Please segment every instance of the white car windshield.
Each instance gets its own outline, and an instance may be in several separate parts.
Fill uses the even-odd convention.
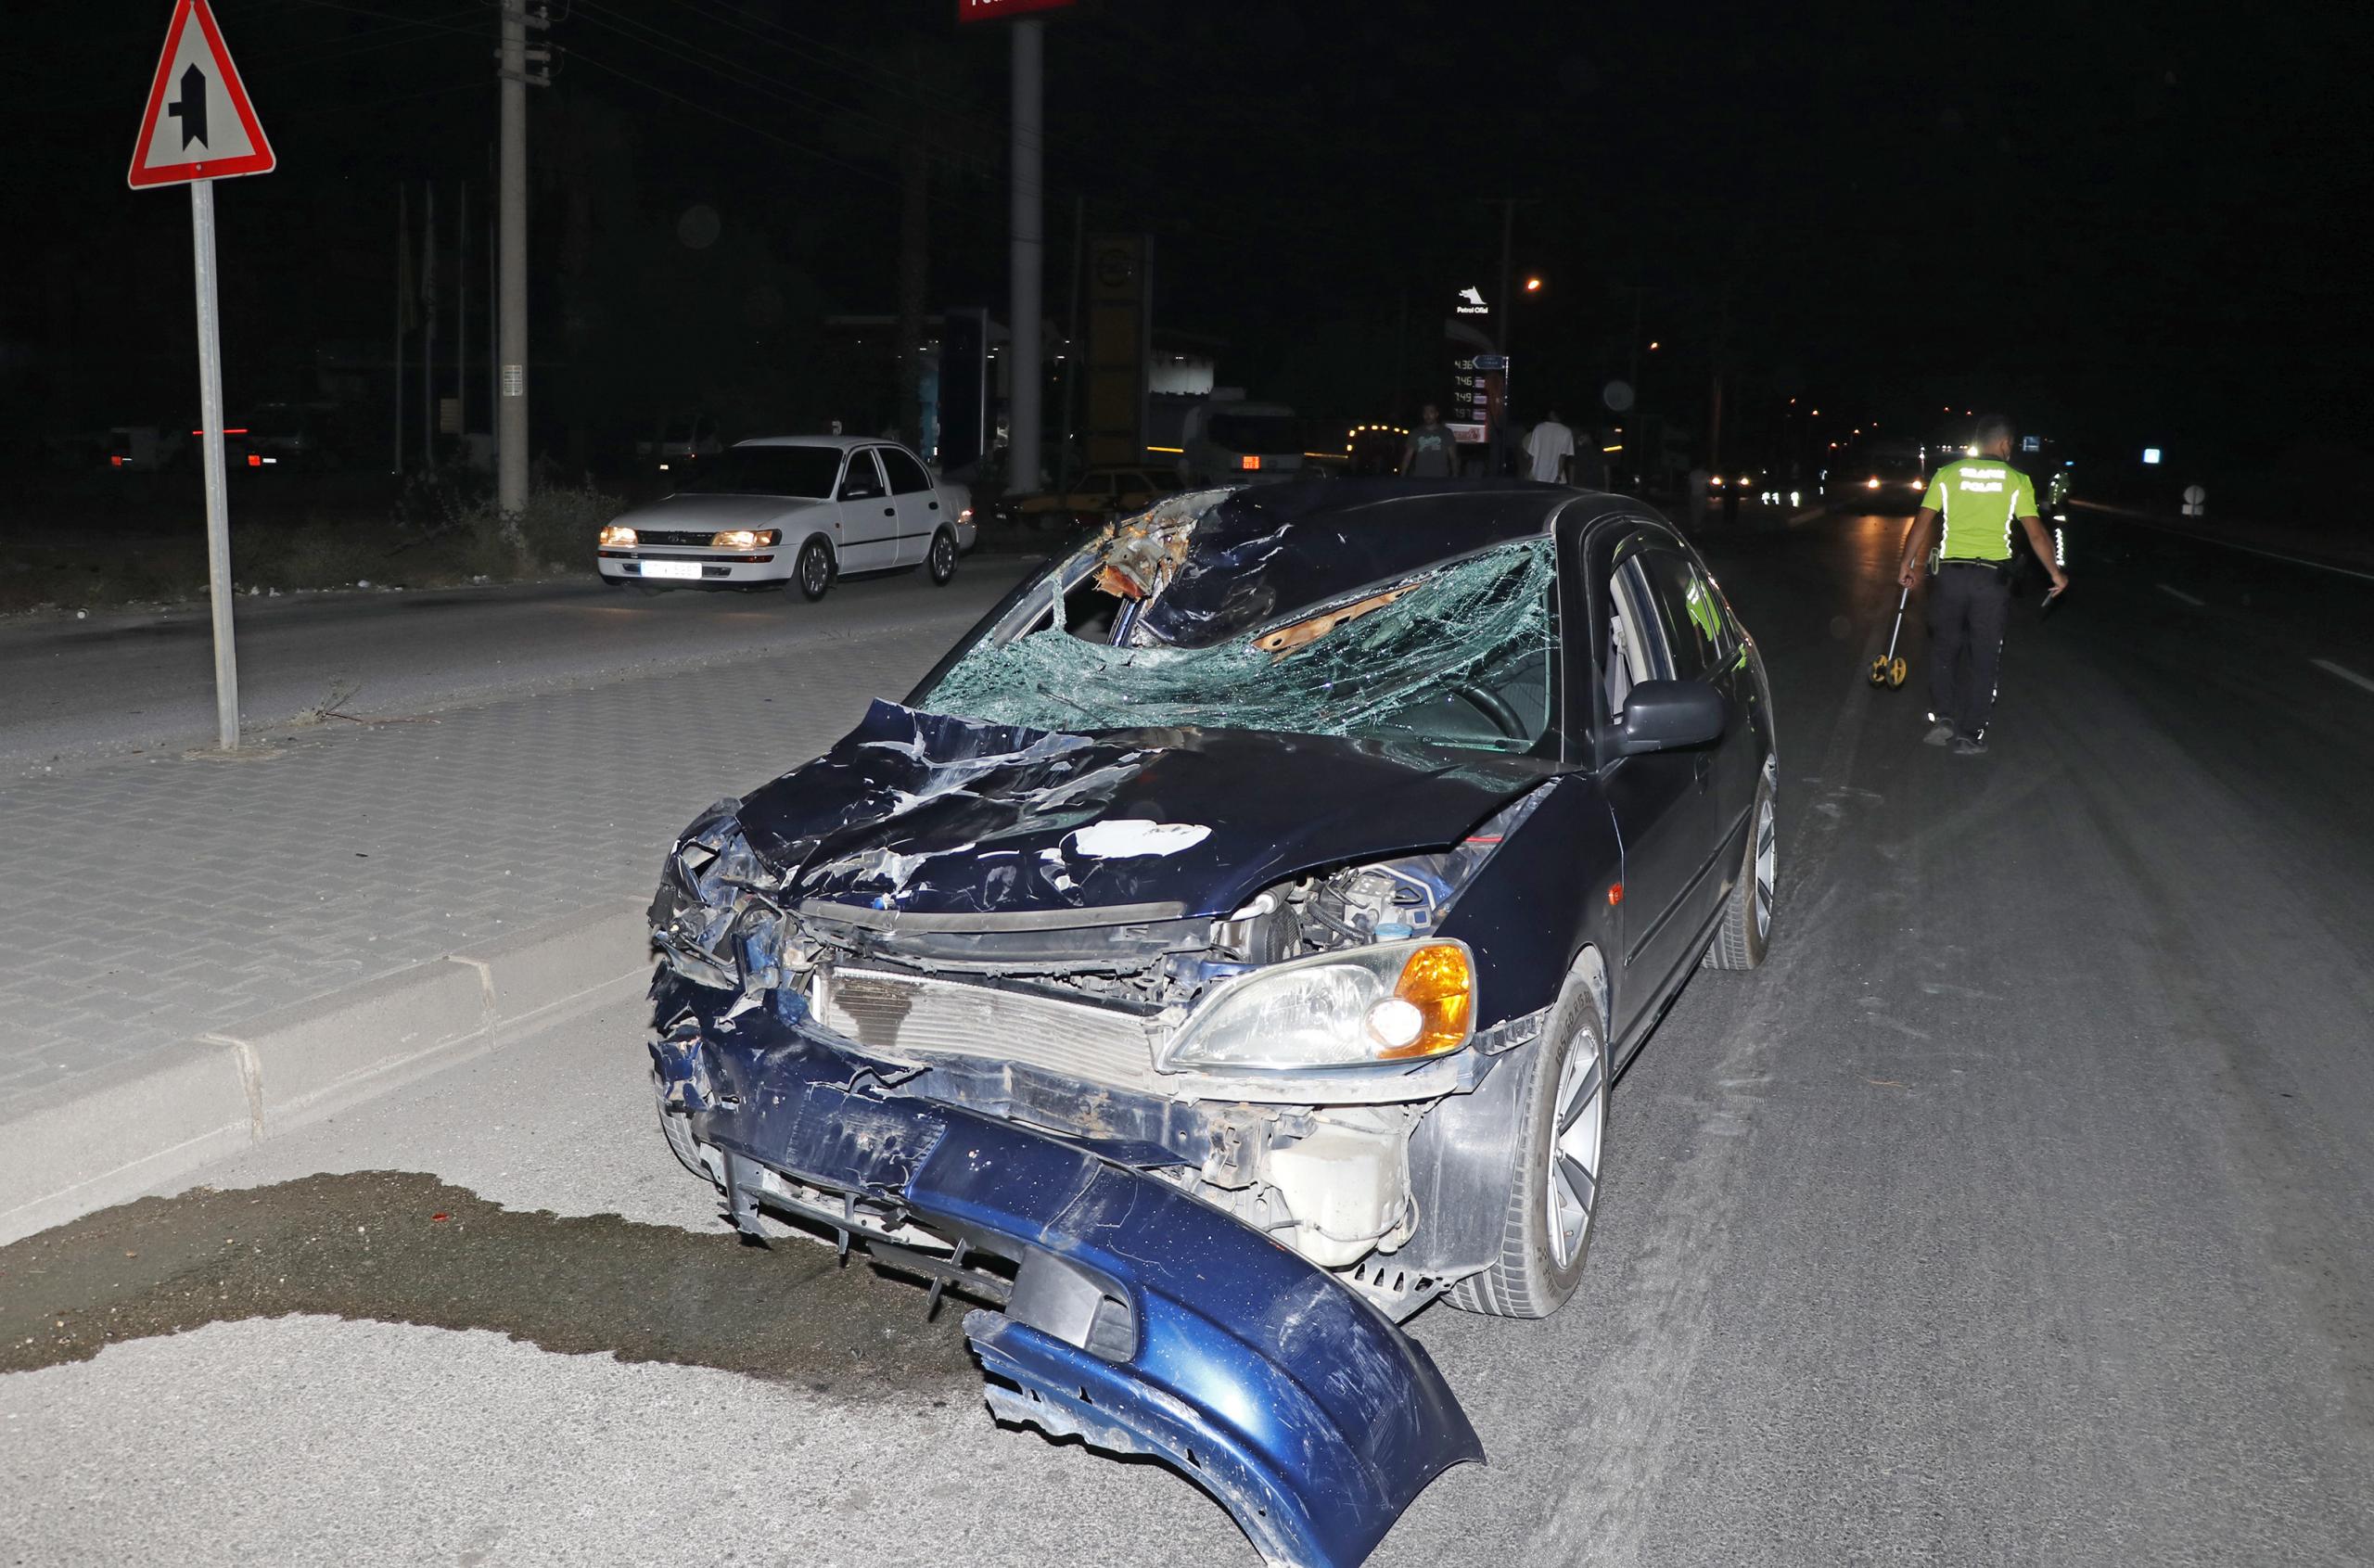
[[[740,493],[821,499],[831,497],[843,453],[837,447],[770,445],[735,447],[712,456],[695,459],[683,466],[679,493]]]

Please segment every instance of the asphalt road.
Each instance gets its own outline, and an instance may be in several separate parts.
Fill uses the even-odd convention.
[[[846,581],[815,605],[789,593],[632,593],[581,580],[453,590],[317,593],[237,599],[236,614],[243,729],[250,733],[319,720],[324,709],[361,718],[391,716],[779,653],[789,647],[944,618],[952,600],[984,610],[1006,591],[1027,564],[1016,556],[973,555],[944,591],[914,574]],[[45,613],[0,620],[0,768],[14,771],[135,750],[211,745],[215,728],[211,620],[203,603],[161,612]]]
[[[1783,752],[1780,925],[1766,969],[1699,975],[1615,1091],[1600,1228],[1579,1296],[1551,1321],[1513,1325],[1431,1309],[1414,1324],[1476,1421],[1491,1460],[1438,1480],[1375,1555],[1375,1563],[2355,1563],[2374,1559],[2374,688],[2362,587],[2137,532],[2073,539],[2074,591],[2048,620],[2017,611],[1990,755],[1968,759],[1922,746],[1918,691],[1874,692],[1861,673],[1884,630],[1899,519],[1840,518],[1709,548],[1774,670]],[[652,1129],[634,1010],[620,1008],[470,1064],[211,1172],[222,1193],[153,1202],[1,1250],[0,1450],[0,1536],[24,1562],[645,1562],[1250,1564],[1227,1516],[1170,1473],[991,1426],[949,1314],[928,1326],[912,1285],[830,1268],[824,1249],[738,1249]]]

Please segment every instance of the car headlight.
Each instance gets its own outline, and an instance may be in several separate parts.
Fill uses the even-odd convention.
[[[1163,1065],[1168,1067],[1318,1068],[1428,1058],[1460,1050],[1473,1039],[1476,986],[1472,955],[1461,941],[1423,939],[1385,942],[1282,962],[1227,982],[1197,1007],[1171,1039]]]
[[[780,538],[778,530],[729,529],[716,533],[709,542],[712,548],[734,550],[749,550],[775,544]]]
[[[634,528],[614,523],[604,527],[599,533],[599,544],[604,547],[631,547],[637,544],[638,537]]]
[[[975,516],[974,508],[967,506],[959,511],[957,520],[960,526],[972,523]]]
[[[1881,482],[1877,477],[1867,478],[1866,483],[1867,489],[1878,490]]]

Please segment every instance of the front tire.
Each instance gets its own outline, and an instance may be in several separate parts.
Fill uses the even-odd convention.
[[[830,549],[822,539],[811,539],[802,548],[798,558],[792,581],[803,597],[810,602],[821,600],[831,588],[836,573]]]
[[[1534,1048],[1522,1094],[1521,1137],[1506,1197],[1500,1254],[1492,1265],[1454,1285],[1447,1298],[1454,1307],[1487,1315],[1513,1318],[1545,1318],[1563,1306],[1577,1287],[1589,1248],[1605,1139],[1608,1069],[1598,992],[1580,971],[1571,975],[1544,1033]]]
[[[936,586],[946,586],[952,579],[957,569],[958,549],[954,533],[943,528],[933,536],[926,560],[930,580]]]
[[[658,1100],[659,1081],[655,1072],[653,1082],[660,1128],[669,1148],[680,1163],[691,1173],[705,1181],[713,1183],[714,1179],[701,1160],[690,1129],[689,1116],[670,1111],[663,1100]]]
[[[1768,952],[1777,886],[1777,833],[1773,788],[1768,775],[1759,785],[1742,872],[1726,903],[1722,922],[1705,957],[1708,967],[1747,971],[1760,966]]]

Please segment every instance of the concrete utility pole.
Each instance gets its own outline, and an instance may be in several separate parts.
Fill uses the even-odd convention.
[[[542,15],[529,16],[526,0],[501,0],[499,259],[496,433],[498,445],[496,501],[511,542],[520,543],[517,522],[528,504],[530,463],[528,385],[529,343],[527,297],[527,134],[525,88],[550,84],[548,71],[530,78],[527,70],[531,57],[548,62],[550,50],[528,48],[528,27],[547,28],[550,20]]]
[[[1506,427],[1510,416],[1509,389],[1512,380],[1512,367],[1505,363],[1509,352],[1510,321],[1514,306],[1512,259],[1513,217],[1518,205],[1534,205],[1533,198],[1493,198],[1502,209],[1500,302],[1494,309],[1496,351],[1502,357],[1500,406],[1491,430],[1489,443],[1489,473],[1497,478],[1504,467],[1507,447]]]
[[[422,398],[422,463],[424,470],[433,474],[436,466],[436,441],[438,420],[434,352],[438,333],[437,226],[433,180],[425,182],[424,221],[420,285],[423,315]]]
[[[392,396],[394,415],[391,472],[401,478],[404,467],[404,341],[411,305],[407,286],[409,279],[409,255],[408,186],[399,182],[399,218],[396,241],[395,275],[395,314],[391,351]]]
[[[1040,488],[1041,303],[1043,252],[1042,146],[1043,21],[1025,19],[1012,24],[1012,84],[1013,88],[1010,328],[1008,367],[1010,387],[1008,490],[1023,494]]]
[[[456,432],[462,439],[463,450],[466,455],[468,432],[467,385],[469,375],[468,340],[469,254],[468,184],[466,180],[460,184],[456,226],[455,331]],[[468,466],[466,454],[463,466]]]

